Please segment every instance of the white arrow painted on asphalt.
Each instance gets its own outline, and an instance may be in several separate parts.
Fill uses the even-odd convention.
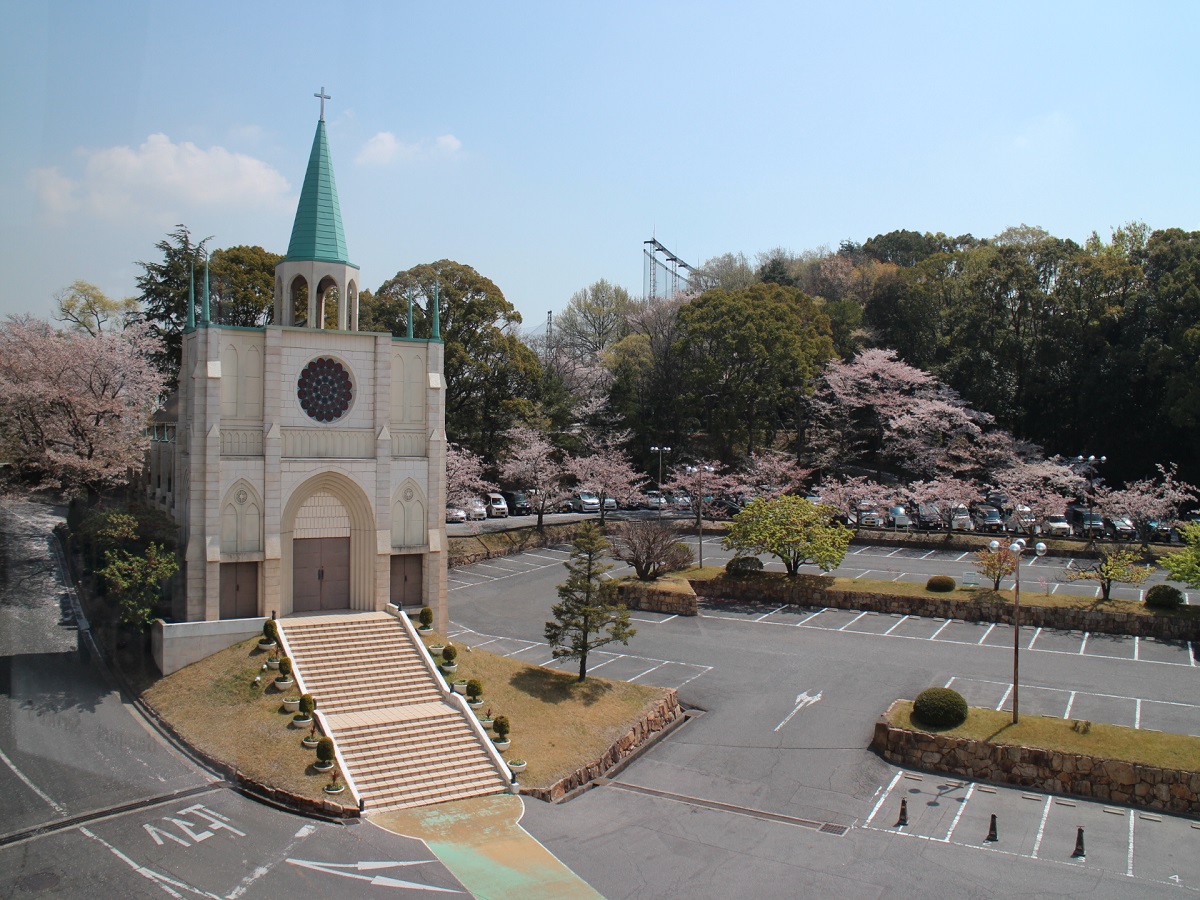
[[[437,860],[391,861],[364,861],[342,864],[289,858],[285,860],[290,864],[338,876],[367,881],[373,885],[449,893],[462,893],[457,890],[402,880],[381,875],[369,876],[341,870],[350,869],[361,871],[418,865],[437,862]]]
[[[796,707],[774,728],[774,732],[777,732],[793,718],[799,711],[820,701],[824,692],[819,692],[811,697],[807,690],[796,696]]]

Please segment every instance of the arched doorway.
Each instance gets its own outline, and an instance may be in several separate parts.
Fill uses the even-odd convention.
[[[347,476],[334,472],[325,472],[311,478],[294,491],[285,506],[281,520],[281,570],[283,607],[295,613],[340,609],[374,610],[374,558],[376,541],[371,507],[363,491]]]

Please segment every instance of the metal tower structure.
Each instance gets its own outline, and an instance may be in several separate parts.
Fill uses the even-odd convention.
[[[673,297],[690,286],[690,280],[686,273],[695,271],[693,267],[677,256],[656,239],[653,238],[644,242],[644,268],[643,301],[659,297],[658,290],[659,269],[663,269],[663,275],[669,279],[670,293],[666,296]]]

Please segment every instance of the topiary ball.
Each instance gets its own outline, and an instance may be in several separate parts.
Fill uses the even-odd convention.
[[[952,592],[957,586],[954,577],[943,575],[933,575],[927,580],[926,589],[935,592]]]
[[[1144,602],[1147,607],[1158,609],[1173,609],[1183,604],[1184,595],[1178,588],[1167,584],[1159,584],[1152,587],[1147,591]]]
[[[912,718],[925,725],[940,728],[952,728],[965,721],[968,714],[968,706],[962,695],[952,689],[932,687],[922,691],[914,701]]]
[[[735,556],[729,560],[725,567],[727,574],[735,576],[762,570],[764,565],[759,558],[751,556],[743,556],[739,557]]]

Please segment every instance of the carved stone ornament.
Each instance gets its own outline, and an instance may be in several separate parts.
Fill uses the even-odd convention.
[[[338,420],[347,412],[353,398],[353,385],[349,374],[341,363],[332,358],[320,357],[309,362],[300,373],[297,383],[297,397],[304,412],[316,421],[326,423]]]

